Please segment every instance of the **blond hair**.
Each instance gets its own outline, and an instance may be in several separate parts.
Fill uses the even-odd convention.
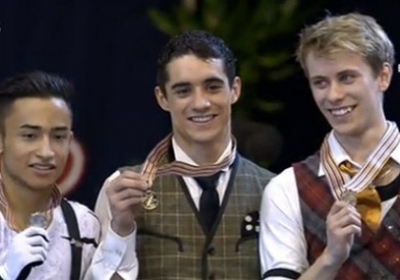
[[[328,57],[339,52],[351,52],[362,56],[372,69],[376,76],[382,69],[384,63],[389,63],[393,68],[395,52],[393,45],[385,32],[375,19],[369,16],[356,13],[349,13],[349,14],[338,16],[327,16],[321,21],[311,26],[305,28],[301,31],[299,43],[296,53],[296,57],[304,71],[307,75],[306,58],[311,52],[317,56]]]

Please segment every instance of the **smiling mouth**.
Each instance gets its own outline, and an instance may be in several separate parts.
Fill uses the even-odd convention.
[[[47,171],[54,170],[55,169],[55,165],[51,164],[32,164],[28,166],[30,166],[30,167],[35,169],[38,170],[43,171]]]
[[[209,122],[214,119],[217,115],[208,115],[206,116],[199,116],[189,117],[188,120],[190,120],[190,121],[195,123],[202,124]]]
[[[339,117],[344,116],[348,114],[353,111],[356,106],[346,106],[348,107],[343,107],[335,109],[328,109],[328,110],[333,116],[337,116]]]

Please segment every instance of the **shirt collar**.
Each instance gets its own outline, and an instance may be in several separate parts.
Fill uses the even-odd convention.
[[[328,141],[331,152],[332,158],[337,167],[338,166],[345,161],[349,161],[350,162],[355,166],[361,168],[361,166],[353,161],[340,144],[334,135],[333,130],[328,137]],[[394,150],[391,155],[392,159],[399,164],[400,164],[400,145],[398,145]],[[322,163],[320,160],[318,175],[320,177],[325,175],[325,172],[322,165]]]
[[[190,158],[188,154],[179,146],[174,137],[172,137],[172,146],[174,154],[176,160],[182,162],[195,166],[199,166],[198,165],[194,160]],[[226,148],[219,158],[215,163],[216,164],[220,162],[230,154],[232,149],[232,139],[228,144]],[[226,166],[228,167],[222,169],[222,171],[228,171],[230,166]]]

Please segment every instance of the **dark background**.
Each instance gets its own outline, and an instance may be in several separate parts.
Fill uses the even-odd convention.
[[[169,116],[159,109],[153,95],[153,88],[155,84],[156,58],[162,46],[169,38],[157,30],[147,16],[147,9],[154,6],[167,11],[171,6],[172,1],[165,0],[93,1],[68,1],[40,0],[32,1],[0,0],[0,80],[21,72],[37,69],[62,74],[74,82],[78,93],[74,98],[75,135],[85,148],[87,157],[86,172],[78,187],[69,196],[93,208],[99,190],[103,182],[117,167],[132,162],[143,160],[154,145],[170,131]],[[280,158],[269,168],[278,173],[293,162],[301,159],[317,149],[323,137],[329,128],[316,108],[304,77],[299,73],[283,83],[268,84],[265,88],[265,94],[278,97],[285,102],[285,110],[272,116],[260,117],[259,121],[273,125],[278,128],[283,137],[284,143]],[[399,26],[400,2],[390,1],[335,0],[328,3],[325,8],[332,13],[342,13],[356,10],[374,16],[387,32],[395,45],[400,47],[400,30]],[[399,122],[400,114],[397,109],[400,103],[399,90],[399,75],[396,64],[392,84],[387,94],[385,105],[387,117]],[[293,48],[298,37],[293,35]],[[321,9],[321,17],[327,12]],[[319,18],[315,17],[312,22]]]

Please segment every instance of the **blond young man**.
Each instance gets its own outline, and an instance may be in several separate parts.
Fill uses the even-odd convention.
[[[312,26],[305,28],[301,33],[297,56],[308,80],[316,104],[333,129],[324,140],[320,150],[315,154],[285,170],[271,181],[264,191],[261,210],[260,250],[263,279],[397,279],[400,275],[400,202],[397,198],[400,187],[399,165],[400,161],[400,138],[396,123],[386,120],[383,108],[383,94],[390,85],[394,60],[394,48],[388,36],[377,22],[371,17],[354,13],[340,16],[329,16]]]

